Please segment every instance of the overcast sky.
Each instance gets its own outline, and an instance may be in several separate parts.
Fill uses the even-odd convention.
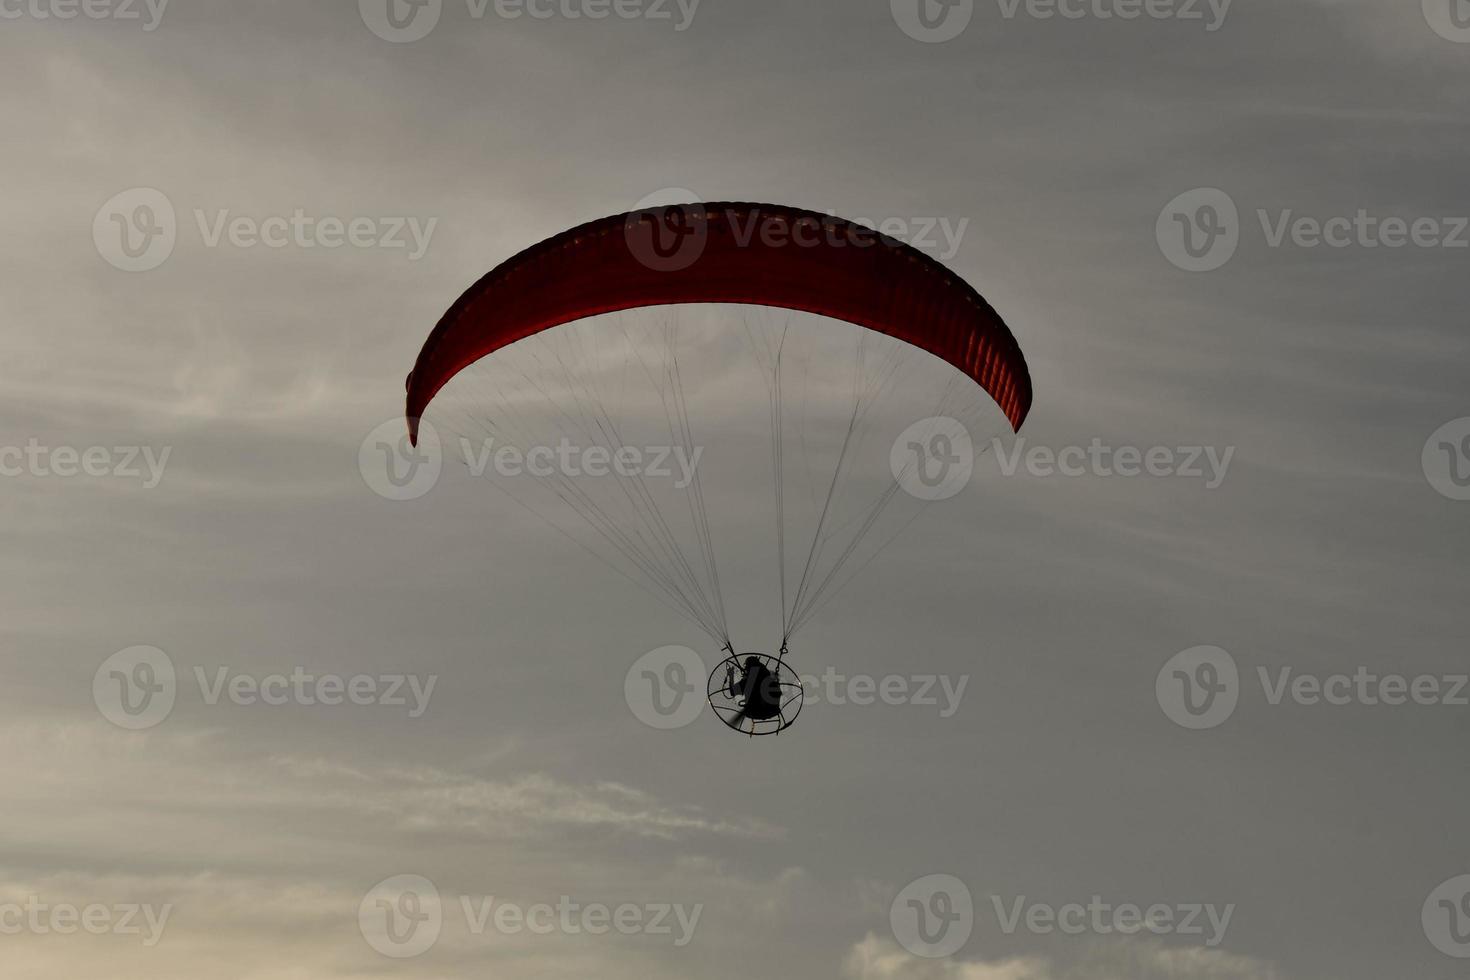
[[[1462,0],[1089,1],[1045,3],[848,0],[557,0],[556,5],[364,2],[0,0],[4,248],[0,664],[0,970],[7,978],[242,979],[835,977],[847,980],[1366,980],[1458,977],[1470,952],[1464,772],[1467,605],[1470,343],[1466,336],[1470,7]],[[815,703],[780,738],[740,739],[706,715],[672,732],[645,725],[624,694],[630,668],[651,650],[682,644],[713,666],[719,654],[697,629],[456,468],[411,502],[375,494],[358,465],[364,438],[402,413],[403,379],[438,315],[480,274],[532,242],[672,189],[887,221],[978,287],[1015,329],[1036,383],[1022,449],[1167,448],[1175,475],[1121,475],[1073,452],[1076,476],[985,455],[961,496],[933,506],[804,631],[801,669],[958,690],[896,704]],[[407,678],[399,705],[376,687],[372,704],[261,703],[249,685],[289,675]],[[1378,704],[1377,681],[1330,682],[1353,674],[1435,678],[1433,703]],[[372,925],[419,908],[441,932],[427,949]],[[115,684],[153,678],[173,700],[130,716]],[[583,910],[544,929],[515,928],[513,913],[561,903]],[[639,919],[624,934],[582,928],[595,905]],[[1180,678],[1225,685],[1204,712]],[[358,224],[358,242],[334,246],[326,219]],[[1165,910],[1128,933],[1127,904]],[[1314,678],[1348,703],[1309,703]]]

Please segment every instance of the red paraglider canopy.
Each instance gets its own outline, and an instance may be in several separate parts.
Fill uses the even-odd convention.
[[[462,369],[491,353],[528,336],[579,319],[631,308],[690,303],[746,304],[783,308],[827,316],[877,331],[923,349],[958,368],[990,394],[1017,431],[1030,410],[1032,393],[1029,371],[1015,339],[999,315],[968,283],[919,250],[854,222],[813,211],[775,205],[720,202],[649,209],[600,219],[563,232],[512,257],[479,280],[446,312],[428,338],[407,381],[406,412],[411,436],[416,442],[419,418],[438,391]]]

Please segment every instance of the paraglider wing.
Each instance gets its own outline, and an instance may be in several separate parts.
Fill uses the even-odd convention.
[[[420,417],[439,390],[463,368],[518,340],[571,321],[620,310],[675,304],[715,303],[766,306],[820,314],[886,334],[940,357],[970,377],[992,397],[1015,429],[1019,429],[1031,406],[1031,380],[1018,345],[1002,319],[969,284],[915,248],[848,220],[798,208],[746,203],[708,203],[622,214],[590,222],[537,244],[501,264],[471,287],[446,313],[429,336],[407,381],[406,417],[415,442]],[[644,248],[673,211],[687,225],[676,252]]]

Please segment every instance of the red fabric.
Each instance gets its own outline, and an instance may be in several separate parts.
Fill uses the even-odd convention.
[[[989,393],[1018,431],[1031,406],[1032,390],[1028,368],[1015,340],[1002,319],[970,285],[915,248],[843,219],[790,207],[743,203],[711,203],[613,216],[579,226],[529,248],[498,266],[475,284],[446,312],[427,340],[407,381],[406,417],[415,440],[420,417],[436,393],[460,370],[493,352],[527,336],[578,319],[629,308],[686,303],[719,303],[773,306],[823,315],[879,331],[932,353],[964,372]],[[653,223],[682,217],[699,237],[684,239],[691,249],[686,262],[661,263],[647,246]]]

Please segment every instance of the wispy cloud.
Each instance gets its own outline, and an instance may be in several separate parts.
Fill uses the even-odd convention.
[[[843,965],[843,976],[849,980],[1282,980],[1269,964],[1218,950],[1191,948],[1167,948],[1149,940],[1090,944],[1083,953],[1063,960],[1046,957],[1015,957],[990,961],[963,958],[927,959],[909,954],[892,941],[870,934],[851,948]]]

